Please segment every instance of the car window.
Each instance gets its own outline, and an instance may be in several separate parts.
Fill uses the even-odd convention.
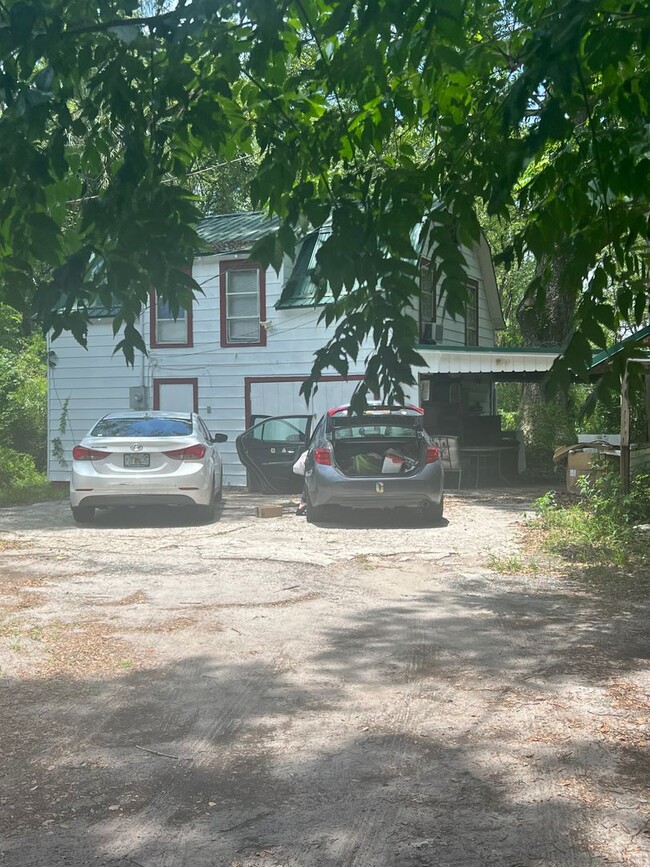
[[[326,418],[327,417],[323,416],[313,430],[310,437],[309,442],[310,444],[316,442],[323,436],[325,432],[326,422]]]
[[[305,442],[306,438],[306,431],[309,420],[309,417],[287,417],[283,418],[270,419],[258,425],[250,431],[250,436],[258,440],[277,442]]]
[[[139,417],[137,418],[108,418],[100,420],[91,431],[90,435],[97,437],[154,437],[187,436],[192,435],[192,423],[190,419],[184,419],[153,417]]]
[[[209,442],[211,441],[211,435],[206,425],[201,418],[197,417],[198,425],[200,431],[202,436]]]
[[[339,419],[334,426],[335,430],[335,436],[336,440],[367,438],[413,438],[417,437],[416,427],[409,423],[400,424],[392,419],[390,425],[371,418]]]

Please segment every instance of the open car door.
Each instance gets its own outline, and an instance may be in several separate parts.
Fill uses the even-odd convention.
[[[312,426],[313,415],[292,415],[266,418],[248,429],[236,439],[236,447],[240,461],[247,468],[249,489],[270,493],[296,493],[302,491],[303,477],[293,473],[292,468],[299,455],[307,448]]]

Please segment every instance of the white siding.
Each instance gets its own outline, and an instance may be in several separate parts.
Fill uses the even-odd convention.
[[[112,355],[115,343],[111,320],[98,320],[90,328],[87,352],[68,335],[62,335],[50,345],[56,356],[56,366],[49,370],[49,433],[50,447],[49,474],[51,479],[67,481],[69,472],[56,458],[52,445],[54,438],[59,436],[68,462],[73,446],[104,412],[129,408],[129,388],[144,385],[149,389],[149,407],[153,406],[153,379],[198,378],[199,411],[212,432],[228,433],[229,441],[220,447],[224,462],[225,484],[245,485],[245,473],[237,458],[234,440],[245,428],[245,377],[305,377],[310,373],[314,351],[324,345],[333,330],[317,324],[320,309],[304,308],[277,310],[273,307],[279,299],[285,277],[269,269],[266,275],[266,319],[269,323],[266,346],[220,346],[220,323],[219,257],[200,257],[194,262],[193,276],[205,293],[195,302],[193,320],[193,346],[189,348],[156,348],[145,358],[137,355],[134,368],[127,366],[121,353]],[[343,383],[322,383],[311,410],[318,413],[328,406],[347,401],[352,385]],[[273,415],[294,411],[303,400],[298,397],[299,383],[292,383],[288,388],[277,390],[277,403]],[[251,388],[252,412],[266,412],[273,389],[268,382]],[[493,341],[493,332],[484,295],[480,292],[480,343],[490,345]],[[464,325],[460,319],[456,324],[446,318],[444,343],[464,344]],[[368,343],[360,354],[358,363],[350,365],[350,374],[362,374],[372,346]],[[482,283],[477,257],[470,257],[470,275]],[[148,345],[149,337],[149,310],[142,315],[141,331]],[[67,399],[67,429],[61,435],[58,430]]]
[[[48,375],[48,475],[53,480],[68,480],[69,470],[58,458],[54,446],[55,439],[59,438],[64,449],[66,462],[70,461],[72,448],[87,432],[98,418],[108,412],[129,407],[129,388],[140,384],[143,359],[136,356],[135,367],[127,366],[121,354],[112,355],[115,344],[110,320],[98,320],[89,327],[88,350],[84,350],[69,334],[63,334],[50,343],[51,359]]]
[[[495,328],[491,317],[485,290],[485,283],[477,254],[464,247],[463,251],[467,265],[467,276],[478,283],[479,318],[478,325],[478,346],[494,346]],[[465,322],[464,317],[460,316],[455,319],[445,313],[444,308],[445,297],[440,297],[438,289],[437,306],[437,324],[443,326],[443,336],[440,344],[465,346]]]

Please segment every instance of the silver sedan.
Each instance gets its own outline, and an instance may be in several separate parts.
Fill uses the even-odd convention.
[[[217,501],[221,499],[223,474],[221,458],[215,444],[228,440],[225,434],[211,434],[203,420],[195,413],[176,413],[159,411],[141,412],[126,411],[108,414],[101,418],[74,449],[70,486],[70,504],[74,519],[80,523],[92,522],[97,507],[169,505],[194,507],[199,517],[206,520],[214,519]]]

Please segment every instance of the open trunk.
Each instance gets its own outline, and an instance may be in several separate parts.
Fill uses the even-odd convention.
[[[422,461],[425,444],[422,435],[422,418],[420,414],[411,414],[382,409],[355,416],[347,414],[333,417],[331,441],[335,464],[345,475],[357,477],[408,475],[415,473]]]
[[[334,461],[339,470],[349,476],[408,475],[416,471],[421,458],[422,440],[413,438],[407,439],[394,438],[377,440],[335,440],[333,444]]]

